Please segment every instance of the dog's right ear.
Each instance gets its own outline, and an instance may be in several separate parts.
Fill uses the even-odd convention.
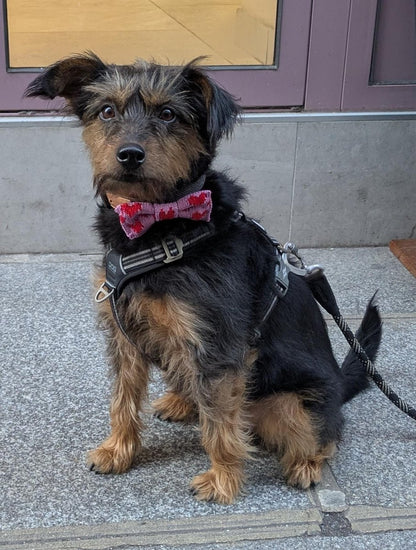
[[[202,97],[207,115],[207,120],[206,129],[208,133],[210,145],[215,148],[216,144],[223,136],[229,137],[239,117],[241,110],[234,97],[210,78],[197,64],[205,58],[201,57],[195,59],[183,67],[182,73],[190,87],[196,89],[197,93]]]
[[[94,53],[86,53],[88,54],[72,56],[57,62],[49,67],[28,86],[25,92],[25,97],[39,97],[53,99],[58,96],[64,97],[67,101],[72,111],[81,118],[83,110],[83,87],[90,84],[106,71],[106,66]]]

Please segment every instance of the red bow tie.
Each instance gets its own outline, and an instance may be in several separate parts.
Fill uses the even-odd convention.
[[[185,218],[197,221],[210,221],[210,216],[212,208],[211,190],[205,190],[186,195],[174,202],[162,204],[143,202],[129,202],[116,206],[114,210],[118,213],[120,221],[124,231],[129,239],[133,239],[142,236],[155,222],[177,218]]]

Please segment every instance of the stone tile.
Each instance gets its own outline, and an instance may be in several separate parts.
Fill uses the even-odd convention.
[[[289,234],[290,215],[292,195],[292,186],[296,137],[296,124],[289,123],[271,124],[265,124],[247,123],[237,127],[232,140],[222,142],[215,165],[220,168],[228,168],[231,176],[236,177],[247,190],[247,205],[244,209],[248,215],[260,220],[269,232],[281,241],[286,240]]]
[[[245,123],[238,127],[232,140],[222,142],[216,166],[229,168],[231,175],[239,179],[248,190],[248,202],[243,208],[248,214],[260,219],[270,233],[283,242],[289,238],[302,246],[337,246],[387,244],[390,239],[414,236],[416,221],[415,166],[416,121],[392,121],[350,122]],[[66,121],[59,124],[0,127],[0,137],[2,141],[0,186],[2,197],[2,213],[0,225],[0,253],[48,252],[97,252],[100,248],[91,229],[95,210],[89,163],[80,136],[81,130]],[[19,150],[19,163],[13,160]],[[292,205],[292,181],[295,185]]]
[[[66,123],[61,126],[55,124],[51,126],[0,129],[0,136],[4,145],[1,155],[4,160],[0,181],[3,197],[0,239],[0,253],[51,252],[76,252],[91,253],[99,251],[100,247],[91,228],[95,212],[90,165],[81,138],[81,130]],[[248,204],[244,209],[251,215],[261,219],[271,233],[282,236],[282,240],[288,236],[289,228],[291,196],[296,130],[296,124],[263,125],[259,124],[248,124],[237,127],[233,140],[222,144],[216,165],[229,168],[231,176],[237,177],[248,190]],[[22,151],[19,163],[9,162],[16,150]]]
[[[353,534],[348,536],[323,536],[289,538],[267,541],[256,541],[255,548],[261,550],[345,550],[349,549],[360,550],[397,550],[398,548],[409,549],[414,548],[416,541],[416,531],[409,531],[403,532],[398,531],[387,533],[380,533],[363,536]],[[193,550],[236,550],[252,550],[254,547],[252,541],[231,544],[197,545],[193,546]],[[130,547],[125,550],[139,550],[139,547]],[[156,550],[156,548],[146,548],[145,550]],[[176,550],[185,550],[184,546]]]
[[[396,408],[372,382],[370,390],[356,397],[344,407],[346,421],[342,438],[337,455],[330,462],[331,467],[340,488],[346,495],[346,500],[349,505],[365,504],[392,507],[416,507],[416,472],[413,466],[416,460],[415,421]],[[376,363],[376,368],[398,395],[416,408],[416,396],[414,380],[416,349],[416,319],[389,319],[384,321],[382,342]],[[340,342],[337,328],[331,327],[330,333],[335,346],[339,351]]]
[[[364,248],[320,249],[299,249],[307,264],[319,264],[323,266],[328,280],[332,287],[342,314],[345,316],[352,315],[362,316],[368,301],[377,290],[377,300],[382,316],[388,316],[392,314],[405,315],[416,313],[416,280],[390,251],[387,247],[362,247]]]
[[[200,444],[198,432],[192,427],[159,422],[148,414],[144,450],[139,465],[123,476],[101,476],[92,474],[85,466],[85,452],[99,443],[108,433],[108,407],[110,390],[102,336],[96,329],[90,284],[92,261],[40,256],[34,261],[5,261],[0,264],[0,306],[2,311],[0,337],[0,400],[2,412],[0,439],[6,451],[0,455],[0,485],[2,489],[0,516],[3,529],[76,524],[83,525],[122,521],[270,511],[277,509],[307,509],[312,506],[308,493],[289,488],[283,482],[276,459],[264,451],[247,468],[248,479],[245,495],[230,507],[196,502],[187,489],[191,477],[209,465]],[[391,405],[377,388],[355,399],[345,407],[346,425],[339,451],[330,465],[349,505],[415,506],[416,494],[414,428],[413,422]],[[368,280],[379,278],[384,289],[391,279],[401,296],[389,306],[392,313],[385,321],[385,332],[377,366],[398,393],[414,404],[415,317],[401,318],[400,313],[413,292],[413,279],[406,279],[404,269],[397,261],[390,263],[388,249],[367,249],[372,253],[366,273],[359,250],[308,251],[330,261],[334,285],[342,305],[348,304],[349,284],[359,281],[367,293]],[[334,325],[329,326],[336,355],[342,359],[346,352],[342,335]],[[162,379],[155,373],[150,389],[151,399],[163,391]],[[347,264],[353,274],[350,283],[346,273],[338,267]],[[355,304],[346,312],[354,316],[362,311]],[[378,266],[385,264],[388,272],[380,276]],[[352,318],[351,325],[355,330],[359,319]]]
[[[80,136],[80,129],[55,124],[51,127],[0,128],[2,167],[0,178],[2,193],[2,214],[0,224],[0,253],[49,252],[91,252],[97,249],[97,242],[91,229],[95,207],[89,163]],[[15,159],[17,153],[19,158]]]
[[[86,451],[98,445],[108,434],[109,426],[108,410],[110,389],[102,335],[96,330],[90,285],[91,264],[85,261],[51,262],[46,258],[45,262],[21,263],[0,263],[0,278],[2,285],[0,296],[1,319],[0,342],[0,397],[2,420],[0,424],[0,440],[7,451],[0,454],[0,484],[2,491],[0,522],[3,529],[59,525],[141,520],[148,518],[171,518],[264,511],[289,508],[309,508],[311,504],[308,494],[289,487],[284,483],[275,457],[260,451],[256,460],[247,465],[246,494],[230,507],[196,501],[189,491],[189,483],[193,476],[207,469],[209,463],[200,443],[199,433],[194,427],[162,422],[147,414],[144,447],[138,466],[122,476],[101,476],[88,471],[85,462]],[[159,375],[155,374],[150,390],[150,399],[160,395],[164,388]]]
[[[305,246],[352,246],[386,244],[393,238],[405,238],[411,235],[416,223],[416,157],[414,153],[416,145],[416,121],[374,121],[370,122],[351,122],[299,123],[297,146],[293,220],[290,237]]]

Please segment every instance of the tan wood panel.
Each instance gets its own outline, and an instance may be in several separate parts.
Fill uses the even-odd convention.
[[[129,63],[138,57],[158,59],[162,62],[182,63],[198,56],[207,56],[206,65],[256,65],[270,62],[263,36],[255,47],[245,42],[246,29],[238,29],[241,0],[153,0],[83,0],[79,2],[72,0],[8,0],[9,49],[10,67],[43,67],[59,58],[81,51],[92,50],[110,62]]]

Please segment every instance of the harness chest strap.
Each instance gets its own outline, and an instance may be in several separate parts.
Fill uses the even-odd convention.
[[[210,223],[201,223],[194,229],[181,235],[181,237],[170,235],[149,247],[130,255],[123,255],[113,249],[108,250],[106,257],[106,279],[96,293],[95,301],[99,303],[110,298],[113,314],[118,326],[128,340],[132,343],[119,317],[116,306],[116,302],[122,292],[124,287],[129,281],[172,262],[180,260],[186,251],[202,241],[213,236],[216,232],[215,227]],[[236,211],[230,220],[234,223],[241,221],[252,225],[273,248],[275,255],[274,278],[274,287],[271,291],[262,317],[253,331],[252,343],[255,344],[261,336],[261,329],[270,316],[279,299],[285,295],[289,285],[288,270],[280,244],[269,236],[263,227],[255,221]]]
[[[127,282],[133,278],[137,278],[145,273],[159,268],[165,265],[181,259],[185,252],[200,242],[214,235],[216,230],[213,225],[209,224],[199,224],[196,228],[181,235],[181,237],[173,236],[168,235],[158,243],[154,243],[148,248],[143,249],[131,255],[122,255],[114,249],[111,249],[107,252],[105,261],[106,265],[106,279],[99,288],[95,296],[95,301],[99,303],[104,301],[115,293],[115,298],[118,298]]]

